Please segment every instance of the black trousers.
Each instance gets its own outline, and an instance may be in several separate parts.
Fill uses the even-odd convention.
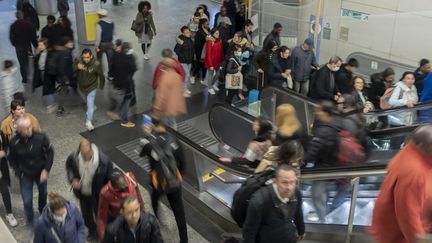
[[[179,190],[168,194],[166,194],[168,200],[171,208],[174,214],[177,226],[179,231],[180,243],[187,243],[188,241],[187,228],[184,209],[182,197],[182,189],[180,188]],[[151,196],[152,204],[152,205],[154,212],[157,217],[158,214],[158,204],[160,196],[162,196],[163,192],[159,190],[154,190],[154,188]]]
[[[20,72],[22,77],[22,81],[23,83],[27,83],[27,78],[29,67],[29,58],[28,54],[29,52],[29,48],[18,48],[17,46],[16,51],[16,53],[18,61],[20,65]]]
[[[227,102],[225,103],[232,104],[233,102],[233,100],[236,95],[238,95],[238,89],[228,89],[228,93],[225,101]]]
[[[6,211],[7,215],[8,214],[12,213],[11,200],[11,198],[10,193],[8,188],[8,184],[5,178],[1,178],[0,181],[0,192],[2,196],[3,201]]]
[[[80,205],[82,214],[85,224],[88,229],[90,235],[94,234],[95,235],[97,234],[96,229],[95,217],[97,217],[97,213],[98,205],[97,201],[91,196],[87,196],[81,195],[80,198]]]
[[[194,71],[193,76],[201,80],[204,80],[206,76],[207,70],[205,67],[205,63],[200,61],[196,61]]]

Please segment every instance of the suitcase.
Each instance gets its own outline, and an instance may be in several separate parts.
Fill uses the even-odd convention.
[[[256,85],[256,89],[252,89],[249,91],[248,98],[248,105],[252,104],[258,101],[259,100],[260,88],[260,87],[262,88],[264,81],[264,73],[258,73],[257,83]]]

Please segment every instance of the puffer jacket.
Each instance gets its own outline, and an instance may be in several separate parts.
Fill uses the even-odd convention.
[[[181,35],[176,38],[176,44],[174,50],[178,57],[179,62],[182,63],[188,64],[192,64],[192,63],[194,59],[194,44],[192,39],[190,38],[185,37],[184,35]]]
[[[57,237],[63,243],[85,243],[85,228],[84,221],[79,210],[76,206],[69,202],[67,204],[67,214],[65,223],[61,226],[55,223],[49,211],[47,206],[44,208],[41,215],[36,223],[35,230],[34,239],[33,243],[58,243]],[[57,233],[56,237],[53,232]]]

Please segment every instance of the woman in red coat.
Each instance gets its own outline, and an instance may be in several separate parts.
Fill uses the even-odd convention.
[[[207,39],[205,47],[206,52],[205,61],[205,66],[208,71],[207,83],[208,87],[208,91],[211,95],[215,95],[215,91],[219,91],[218,85],[218,81],[220,66],[224,59],[224,55],[223,51],[222,42],[220,38],[220,33],[218,29],[214,29],[211,33],[211,37]]]
[[[430,216],[432,189],[432,125],[427,125],[419,128],[413,133],[411,142],[398,153],[389,163],[386,177],[380,188],[380,192],[375,204],[370,232],[376,243],[417,243],[420,236],[425,235],[430,229]]]

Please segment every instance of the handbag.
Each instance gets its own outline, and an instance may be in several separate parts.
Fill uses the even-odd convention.
[[[139,24],[135,21],[137,20],[133,20],[131,27],[131,30],[138,33],[140,32],[139,29],[140,31],[140,27]]]
[[[233,74],[228,73],[226,74],[225,87],[227,89],[242,89],[243,87],[243,76],[240,70],[237,73]],[[230,58],[239,66],[241,66],[234,58]]]

